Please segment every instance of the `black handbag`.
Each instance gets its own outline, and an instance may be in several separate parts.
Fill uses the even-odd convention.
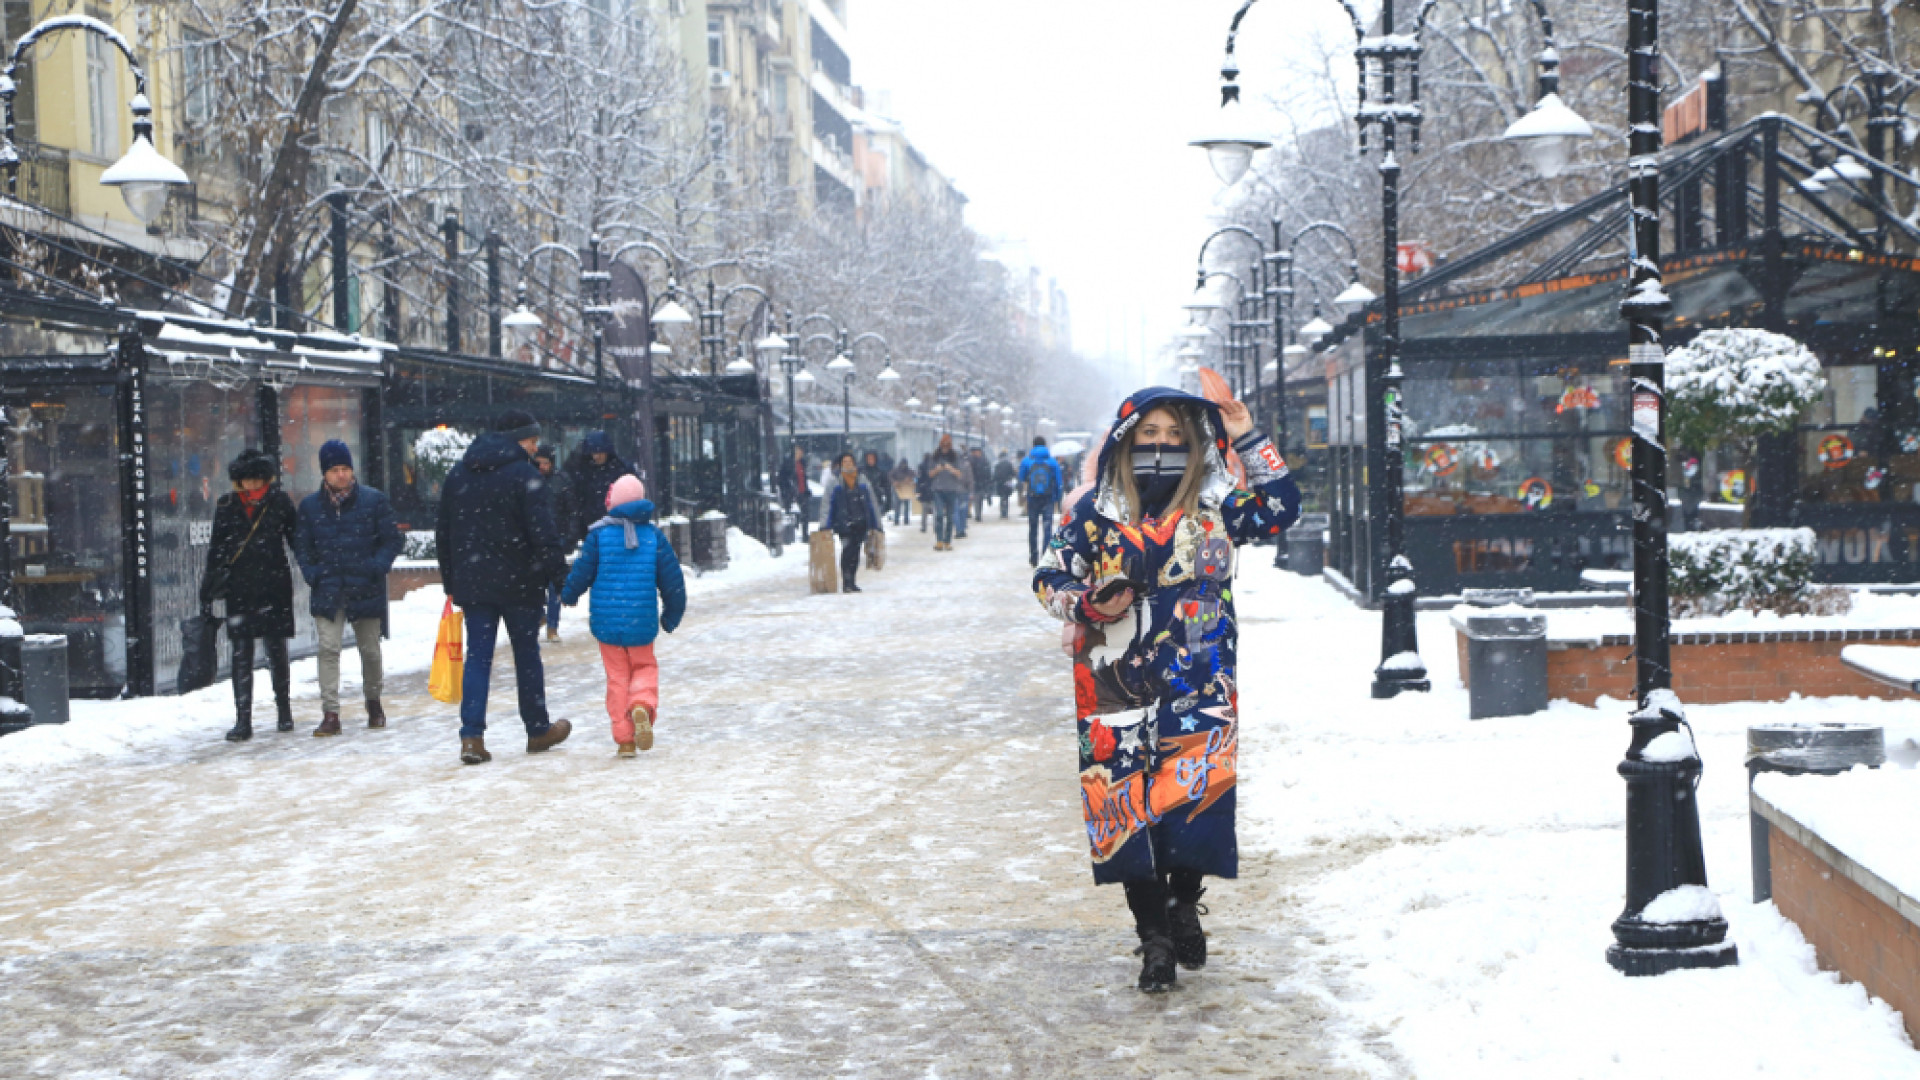
[[[176,681],[176,692],[183,694],[209,686],[214,682],[218,661],[217,651],[218,633],[223,620],[210,614],[203,612],[181,620],[182,647],[180,664]]]

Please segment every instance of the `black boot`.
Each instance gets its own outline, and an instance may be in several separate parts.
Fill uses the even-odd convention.
[[[249,741],[253,735],[251,725],[250,716],[241,716],[225,735],[226,742],[240,742]]]
[[[1127,899],[1136,921],[1136,931],[1142,944],[1135,952],[1144,958],[1137,985],[1142,992],[1160,993],[1172,990],[1177,982],[1175,951],[1170,924],[1167,887],[1163,881],[1156,879],[1148,882],[1129,882],[1125,884]]]
[[[252,638],[242,637],[230,637],[232,651],[231,676],[235,704],[236,722],[224,737],[231,742],[241,742],[250,740],[252,736],[251,718],[253,698]]]
[[[290,732],[294,730],[294,723],[289,700],[284,697],[278,697],[276,701],[277,718],[276,727],[279,732]]]
[[[1173,947],[1178,964],[1189,970],[1199,970],[1205,966],[1207,955],[1206,935],[1200,921],[1200,915],[1207,912],[1205,906],[1199,903],[1206,890],[1199,886],[1199,876],[1174,873],[1170,883],[1171,903],[1169,914]]]

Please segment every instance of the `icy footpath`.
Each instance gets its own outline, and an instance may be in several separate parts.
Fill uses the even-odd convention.
[[[1320,582],[1280,572],[1250,557],[1238,583],[1246,711],[1241,770],[1242,849],[1326,871],[1300,880],[1275,920],[1305,926],[1301,990],[1333,1009],[1341,1062],[1376,1076],[1418,1075],[1423,1080],[1793,1077],[1797,1080],[1920,1078],[1920,1060],[1892,1009],[1816,967],[1812,949],[1771,904],[1750,904],[1744,731],[1751,723],[1837,719],[1885,724],[1894,751],[1920,737],[1920,704],[1851,698],[1688,707],[1707,771],[1700,792],[1709,879],[1740,950],[1740,967],[1628,980],[1603,959],[1624,890],[1624,784],[1614,770],[1628,742],[1628,703],[1603,701],[1594,709],[1559,702],[1535,717],[1468,721],[1453,633],[1442,612],[1420,614],[1420,645],[1436,689],[1382,703],[1367,693],[1378,656],[1379,616],[1357,610]],[[1895,752],[1886,768],[1912,767],[1914,755]]]
[[[0,739],[0,789],[65,768],[125,759],[138,755],[159,756],[218,738],[233,721],[231,684],[224,679],[207,688],[185,695],[114,701],[72,700],[68,724],[39,726]],[[438,585],[416,590],[390,608],[391,637],[383,642],[383,662],[387,679],[429,669],[446,596]],[[786,575],[797,577],[805,591],[805,548],[792,546],[779,559],[737,529],[729,529],[730,564],[725,571],[702,575],[686,569],[690,599],[734,585]],[[318,700],[317,659],[310,657],[291,664],[291,694],[300,731],[309,731],[318,718],[315,707],[299,708],[299,704]],[[342,700],[355,703],[362,680],[357,650],[348,647],[342,654]],[[264,671],[256,677],[255,719],[272,727],[272,696]],[[583,623],[586,601],[565,616],[569,623]],[[163,688],[173,684],[174,671],[161,671],[156,679]]]

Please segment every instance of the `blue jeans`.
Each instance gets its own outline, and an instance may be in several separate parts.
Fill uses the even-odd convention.
[[[956,515],[964,506],[965,492],[933,492],[935,535],[936,541],[943,544],[951,542],[954,536]]]
[[[958,492],[953,495],[954,506],[953,517],[955,535],[961,538],[966,538],[970,504],[972,500],[970,492]]]
[[[462,739],[484,736],[492,664],[499,625],[504,620],[515,664],[520,715],[530,738],[544,733],[550,725],[544,695],[544,673],[538,642],[542,613],[541,608],[505,609],[471,604],[464,609],[465,637],[465,663],[460,711]]]
[[[1052,503],[1040,504],[1039,502],[1030,500],[1027,513],[1029,525],[1030,564],[1037,565],[1043,551],[1050,540],[1053,528],[1054,507]]]
[[[549,630],[557,630],[560,620],[562,605],[561,601],[562,589],[558,586],[549,586],[546,595],[545,624]]]

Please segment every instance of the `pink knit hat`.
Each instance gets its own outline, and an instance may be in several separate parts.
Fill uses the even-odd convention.
[[[635,476],[628,474],[620,477],[611,485],[607,498],[606,509],[610,510],[617,506],[646,498],[644,483]]]

